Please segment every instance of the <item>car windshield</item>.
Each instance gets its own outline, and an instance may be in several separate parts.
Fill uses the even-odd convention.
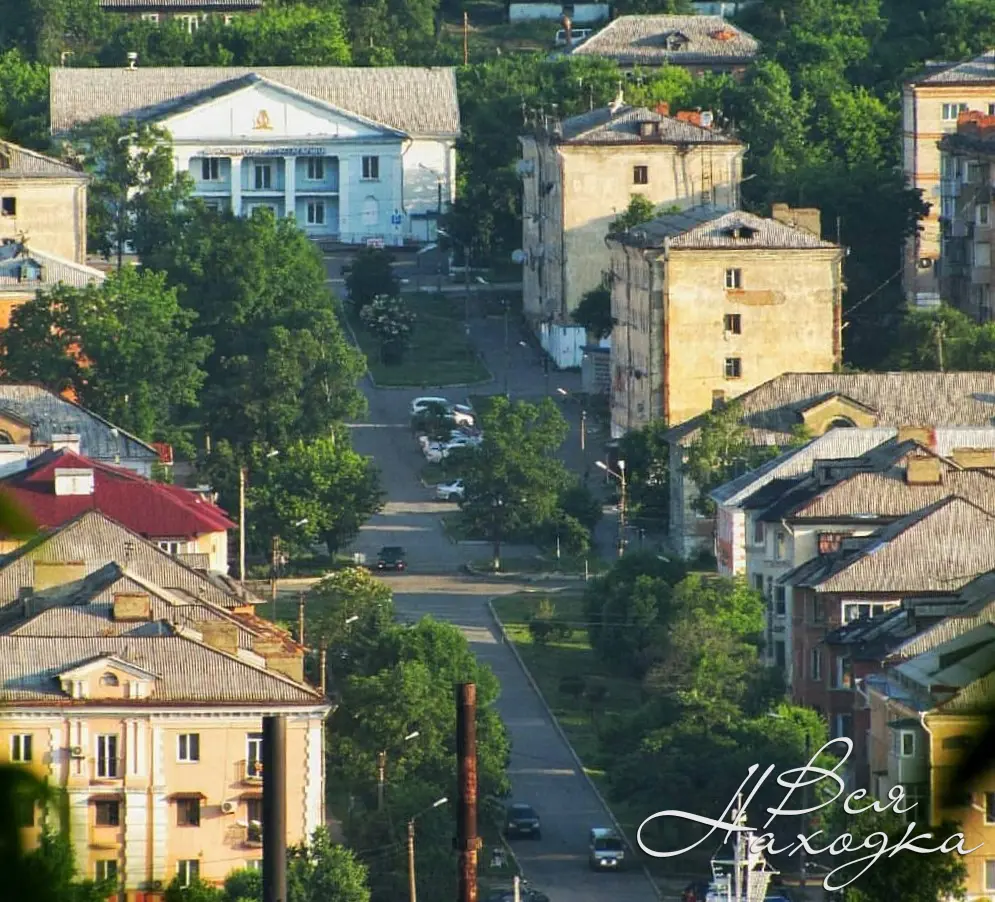
[[[617,852],[622,851],[622,844],[620,840],[616,838],[609,837],[607,838],[600,838],[595,840],[595,850],[598,851]]]
[[[519,818],[535,818],[535,812],[531,807],[523,805],[517,805],[512,807],[512,816]]]
[[[395,558],[402,557],[404,553],[403,549],[399,547],[384,547],[380,553],[381,557],[388,558]]]

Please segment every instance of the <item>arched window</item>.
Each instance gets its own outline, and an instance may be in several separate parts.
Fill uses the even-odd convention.
[[[363,203],[363,224],[367,227],[376,226],[379,221],[379,202],[375,197],[367,196]]]
[[[846,417],[838,416],[829,422],[827,429],[838,428],[855,428],[856,424],[850,419]]]
[[[12,437],[10,433],[5,430],[0,430],[0,444],[15,444]]]
[[[119,687],[119,680],[115,674],[107,672],[100,679],[100,685],[108,687]]]

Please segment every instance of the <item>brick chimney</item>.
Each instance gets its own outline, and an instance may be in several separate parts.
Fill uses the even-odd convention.
[[[772,205],[771,217],[775,220],[784,224],[807,231],[821,238],[821,214],[819,208],[792,208],[786,203],[776,203]]]
[[[701,119],[702,115],[700,111],[678,111],[674,117],[679,121],[687,122],[700,127],[702,123]]]
[[[656,113],[662,116],[669,117],[670,115],[670,106],[668,102],[661,102],[656,105],[655,110]]]

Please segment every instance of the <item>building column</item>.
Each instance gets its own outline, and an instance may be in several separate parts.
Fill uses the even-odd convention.
[[[125,791],[124,826],[123,875],[126,888],[137,888],[148,880],[149,793],[144,789],[140,791]]]
[[[344,242],[349,242],[353,230],[350,219],[351,213],[349,201],[351,184],[350,179],[350,158],[339,156],[338,162],[339,239]]]
[[[323,777],[324,745],[324,723],[320,718],[316,717],[308,723],[305,756],[304,791],[304,815],[303,832],[305,837],[309,837],[314,830],[323,824],[323,805],[325,791]],[[293,837],[288,837],[289,843]]]
[[[146,820],[151,822],[151,831],[144,834],[151,837],[151,879],[166,882],[171,878],[167,873],[167,862],[169,819],[169,804],[166,793],[165,780],[165,746],[166,730],[161,726],[151,726],[151,779],[152,783],[151,810],[146,809]]]
[[[233,156],[230,161],[231,169],[230,177],[231,199],[231,208],[234,215],[238,216],[242,216],[242,188],[241,173],[243,158],[242,156]]]
[[[284,215],[296,215],[296,156],[284,156],[285,172],[285,206]]]

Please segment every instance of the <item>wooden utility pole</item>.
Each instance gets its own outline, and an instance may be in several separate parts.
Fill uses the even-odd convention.
[[[298,643],[303,646],[305,642],[305,616],[306,594],[300,591],[298,605]]]
[[[263,718],[263,810],[262,827],[263,849],[263,902],[286,902],[287,896],[286,853],[287,849],[286,786],[286,721],[284,716],[268,716]]]
[[[245,561],[246,549],[246,506],[245,502],[246,488],[246,469],[243,465],[239,471],[239,578],[244,587],[246,575],[246,565]]]
[[[377,756],[377,769],[378,773],[377,794],[377,810],[383,810],[384,805],[385,783],[386,751],[380,751]]]
[[[326,695],[327,685],[327,648],[323,643],[319,651],[320,688],[322,695]]]
[[[468,19],[468,12],[464,11],[463,16],[463,65],[467,66],[469,61],[468,46],[468,30],[469,26]]]
[[[415,873],[415,851],[414,838],[415,840],[414,818],[408,821],[407,836],[408,871],[409,885],[409,898],[410,902],[417,902],[417,895]]]
[[[274,536],[272,540],[271,580],[271,597],[273,604],[273,620],[276,621],[277,584],[280,549],[280,537]]]
[[[476,737],[476,688],[474,683],[463,683],[456,686],[457,720],[457,750],[458,782],[457,827],[457,849],[459,857],[458,882],[458,902],[478,902],[477,872],[478,841],[477,832],[477,809],[478,799]]]

